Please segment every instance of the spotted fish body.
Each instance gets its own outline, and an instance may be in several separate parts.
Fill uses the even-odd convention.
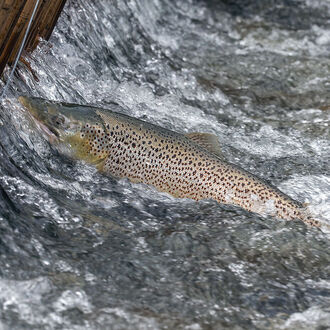
[[[309,217],[302,206],[276,188],[241,168],[226,161],[215,151],[212,135],[194,134],[183,135],[157,126],[110,110],[54,103],[38,99],[20,98],[21,102],[30,109],[34,116],[54,132],[60,142],[71,147],[75,157],[85,160],[93,164],[101,171],[118,178],[128,178],[131,182],[151,184],[159,190],[180,198],[189,198],[197,200],[206,199],[213,199],[221,203],[236,205],[250,211],[262,214],[269,214],[286,220],[299,219],[311,225],[320,226],[319,222]]]

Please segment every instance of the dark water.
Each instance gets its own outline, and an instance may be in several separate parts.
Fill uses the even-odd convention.
[[[92,166],[66,158],[51,146],[15,98],[21,94],[105,107],[113,101],[120,103],[128,114],[180,132],[211,132],[218,136],[227,159],[270,181],[295,199],[309,203],[310,211],[323,222],[330,224],[330,3],[326,0],[290,0],[156,1],[139,0],[104,1],[69,1],[49,42],[44,42],[29,59],[38,82],[24,65],[20,66],[0,112],[0,329],[326,329],[330,324],[330,234],[297,222],[288,222],[262,217],[234,207],[220,205],[212,201],[198,202],[176,199],[143,185],[130,184],[127,180],[116,181],[100,174]]]

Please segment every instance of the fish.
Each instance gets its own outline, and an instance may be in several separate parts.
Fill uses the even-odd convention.
[[[43,130],[50,141],[58,146],[59,150],[68,150],[71,157],[81,160],[93,165],[101,172],[116,178],[127,178],[134,183],[142,183],[152,185],[159,191],[168,193],[176,198],[189,198],[195,200],[211,199],[223,204],[235,205],[251,212],[287,220],[299,219],[308,225],[320,227],[321,223],[317,220],[313,219],[301,203],[293,199],[268,182],[240,167],[227,161],[221,151],[221,147],[217,137],[209,133],[195,133],[181,134],[124,114],[123,108],[115,102],[110,104],[109,110],[87,105],[81,105],[51,101],[39,98],[20,96],[19,101],[31,114]]]

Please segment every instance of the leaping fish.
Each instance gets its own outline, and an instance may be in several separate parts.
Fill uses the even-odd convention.
[[[227,162],[221,154],[219,143],[215,135],[204,133],[181,134],[126,115],[121,113],[122,109],[118,104],[112,104],[111,110],[94,107],[55,102],[41,99],[22,96],[18,99],[43,126],[49,138],[53,142],[70,149],[73,157],[83,160],[96,166],[98,170],[118,178],[126,178],[135,183],[143,183],[152,185],[160,191],[165,192],[179,198],[190,198],[195,200],[212,199],[224,204],[231,204],[259,214],[267,214],[287,220],[299,219],[310,225],[320,227],[320,222],[310,217],[304,207],[272,185],[234,164]],[[111,111],[114,109],[120,112]]]

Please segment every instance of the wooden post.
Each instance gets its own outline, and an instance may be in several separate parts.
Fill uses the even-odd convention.
[[[1,75],[7,63],[10,65],[14,62],[20,47],[30,19],[37,0],[0,0],[0,75]],[[32,52],[38,44],[40,38],[48,40],[51,34],[59,16],[65,4],[66,0],[41,0],[39,4],[26,40],[24,50],[28,52]]]

